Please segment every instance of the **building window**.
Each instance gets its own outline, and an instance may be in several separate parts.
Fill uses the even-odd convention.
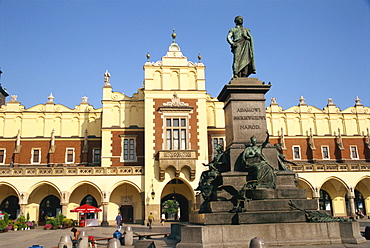
[[[74,148],[66,148],[66,163],[74,163],[74,156],[75,158]]]
[[[351,159],[359,159],[358,153],[357,146],[350,146]]]
[[[293,151],[293,159],[296,160],[300,160],[301,158],[300,146],[294,146],[292,147]]]
[[[213,139],[212,146],[212,150],[213,152],[212,157],[214,157],[217,153],[216,149],[217,145],[221,145],[224,149],[224,138],[222,137],[214,137]]]
[[[122,148],[121,162],[133,162],[137,161],[136,152],[136,135],[134,136],[130,136],[124,135],[126,136],[122,136],[122,144],[123,150]]]
[[[41,150],[39,149],[32,149],[32,154],[31,163],[34,164],[39,164],[41,160]]]
[[[322,155],[322,159],[330,159],[329,151],[329,147],[327,146],[323,146],[321,147]]]
[[[0,149],[0,164],[4,164],[5,163],[6,151],[5,149]]]
[[[98,163],[102,162],[100,161],[101,155],[101,150],[99,149],[93,149],[93,163]]]
[[[166,127],[166,149],[169,150],[184,150],[188,148],[188,133],[187,118],[179,118],[173,117],[171,118],[166,118],[165,129]]]

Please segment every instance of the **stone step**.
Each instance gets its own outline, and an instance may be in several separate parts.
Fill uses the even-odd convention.
[[[255,189],[247,190],[246,195],[248,199],[256,200],[273,199],[293,199],[291,200],[300,199],[307,199],[306,193],[306,189],[302,189],[294,188],[296,189],[289,188],[285,189],[281,188],[282,189]]]
[[[232,225],[245,224],[278,223],[305,222],[306,221],[305,212],[297,210],[291,211],[256,211],[252,212],[230,213],[195,213],[190,215],[190,222],[195,224],[212,225]]]
[[[289,203],[290,200],[286,199],[273,199],[269,200],[260,200],[244,201],[244,207],[247,212],[254,211],[286,211],[291,209]],[[309,210],[317,210],[318,206],[317,200],[313,199],[295,199],[293,201],[296,206],[302,209]],[[227,212],[233,209],[233,204],[229,201],[214,201],[210,203],[210,207],[213,212]]]

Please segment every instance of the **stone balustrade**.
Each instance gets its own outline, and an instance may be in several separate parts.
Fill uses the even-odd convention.
[[[142,166],[125,166],[123,167],[4,167],[0,168],[0,177],[10,177],[33,176],[76,176],[87,175],[91,176],[98,175],[106,176],[119,175],[143,175],[144,171]]]
[[[334,163],[332,164],[297,164],[297,166],[292,165],[288,165],[288,167],[292,170],[296,172],[320,172],[320,171],[324,172],[339,171],[370,171],[370,163],[357,163],[359,164],[353,163]]]

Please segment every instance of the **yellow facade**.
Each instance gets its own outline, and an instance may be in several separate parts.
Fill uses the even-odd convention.
[[[197,209],[195,192],[201,173],[207,168],[203,165],[212,159],[215,141],[225,140],[224,104],[205,92],[205,65],[200,61],[191,63],[182,53],[178,44],[173,41],[164,57],[158,62],[145,62],[143,87],[131,96],[113,90],[107,72],[102,87],[102,108],[94,109],[85,98],[73,109],[54,103],[51,95],[46,102],[27,109],[14,97],[0,108],[0,153],[4,150],[3,159],[0,163],[0,207],[4,210],[14,196],[18,201],[19,207],[15,213],[30,214],[31,219],[42,223],[42,214],[50,208],[45,205],[46,199],[54,199],[58,204],[52,211],[60,211],[69,218],[78,219],[78,215],[69,211],[80,205],[87,196],[92,196],[103,211],[97,215],[102,224],[113,224],[118,211],[132,211],[127,218],[128,222],[143,223],[151,211],[158,220],[162,210],[161,204],[167,199],[176,199],[180,202],[182,220],[187,220],[187,214]],[[274,98],[266,110],[267,127],[271,135],[271,143],[282,143],[284,155],[296,164],[289,164],[290,168],[298,172],[300,188],[306,188],[308,198],[317,198],[325,205],[325,199],[320,199],[320,191],[330,196],[330,208],[335,216],[352,216],[360,203],[357,191],[363,199],[363,211],[370,213],[370,148],[369,144],[370,108],[363,106],[357,98],[355,106],[342,111],[330,100],[323,110],[307,105],[301,97],[299,105],[283,111]],[[329,153],[327,157],[323,158],[322,151]],[[358,154],[354,158],[354,146]],[[298,147],[300,157],[296,158]]]

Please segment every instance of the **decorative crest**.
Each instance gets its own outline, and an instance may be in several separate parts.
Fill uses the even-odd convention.
[[[176,92],[175,91],[171,100],[171,102],[164,103],[163,105],[167,107],[178,107],[189,106],[189,104],[188,103],[180,102],[180,98],[178,97]]]

